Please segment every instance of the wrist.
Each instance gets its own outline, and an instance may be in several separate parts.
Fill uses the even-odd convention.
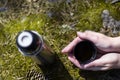
[[[114,52],[120,52],[120,37],[113,37],[115,38],[111,38],[111,44],[110,42],[111,46],[111,50]]]
[[[116,60],[116,62],[114,68],[116,69],[120,69],[120,54],[118,54]]]

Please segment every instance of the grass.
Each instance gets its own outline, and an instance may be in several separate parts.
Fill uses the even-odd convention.
[[[34,69],[41,72],[41,71],[31,58],[23,56],[18,50],[16,46],[16,36],[20,31],[25,30],[34,30],[38,32],[48,41],[55,53],[61,61],[63,63],[64,67],[68,72],[73,79],[74,80],[84,80],[80,74],[79,76],[79,69],[73,66],[69,60],[68,60],[66,55],[61,54],[61,49],[63,48],[76,37],[76,31],[80,31],[91,30],[99,32],[101,27],[102,27],[101,16],[101,12],[105,9],[109,9],[113,17],[119,20],[120,19],[119,14],[117,8],[119,5],[119,3],[114,5],[104,3],[104,1],[96,0],[71,0],[71,3],[61,2],[53,3],[46,1],[47,2],[40,0],[38,1],[42,3],[33,2],[33,4],[29,2],[25,3],[27,7],[24,7],[24,10],[19,7],[20,5],[15,9],[14,10],[14,6],[11,6],[12,2],[12,0],[11,1],[10,5],[9,3],[10,10],[3,12],[0,13],[1,16],[0,21],[0,74],[0,80],[26,80],[25,76],[28,71]],[[66,76],[64,76],[64,80],[68,80]],[[67,75],[63,71],[63,75]],[[51,15],[48,15],[49,11]],[[35,11],[38,10],[38,12]],[[31,6],[30,8],[28,7]],[[62,70],[64,69],[59,69]],[[57,79],[52,79],[55,80]]]

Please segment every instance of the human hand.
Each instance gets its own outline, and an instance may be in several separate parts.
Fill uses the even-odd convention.
[[[115,69],[120,68],[120,54],[116,53],[110,53],[101,55],[100,57],[89,63],[85,64],[80,64],[76,58],[75,58],[73,54],[70,53],[68,56],[68,59],[79,68],[81,69],[88,70],[96,71],[100,70],[104,70]]]
[[[102,70],[107,70],[120,68],[120,54],[116,53],[110,53],[102,55],[97,59],[96,59],[93,61],[89,63],[84,65],[82,68],[86,70],[91,70],[95,71]],[[75,65],[77,65],[76,63]]]
[[[115,61],[115,58],[114,60],[112,59],[111,61],[111,57],[115,55],[119,55],[117,54],[112,55],[114,54],[110,55],[111,54],[105,54],[103,53],[107,53],[114,50],[112,48],[113,39],[110,37],[108,37],[102,34],[90,31],[87,31],[83,33],[79,32],[77,33],[78,35],[78,37],[74,39],[71,43],[62,50],[63,53],[68,53],[68,59],[78,67],[82,69],[91,70],[105,70],[110,69],[115,67],[113,66],[112,65],[115,65],[112,63],[116,63],[118,60],[118,59],[117,57]],[[96,55],[100,57],[91,63],[84,65],[79,63],[77,59],[76,61],[76,59],[73,53],[72,53],[74,48],[78,42],[79,43],[80,41],[84,40],[89,40],[93,42],[98,49],[99,53],[99,54]],[[106,66],[106,65],[110,64],[111,64],[111,66]],[[98,61],[101,61],[101,65],[99,67],[100,62]],[[107,62],[104,58],[108,59],[108,60]],[[92,67],[94,66],[96,65],[96,67]],[[98,62],[98,64],[97,63],[95,62]],[[102,64],[103,63],[105,64]]]
[[[74,64],[81,69],[83,69],[83,67],[81,63],[80,65],[77,59],[76,59],[73,53],[73,49],[76,45],[78,43],[83,40],[78,37],[76,37],[72,42],[65,47],[62,51],[62,53],[67,53],[68,55],[68,59]]]
[[[116,48],[118,44],[118,40],[117,42],[118,39],[114,39],[114,38],[103,35],[103,34],[91,31],[86,31],[84,32],[77,32],[78,37],[73,40],[68,46],[63,49],[63,52],[68,52],[69,50],[69,52],[74,48],[76,44],[83,40],[88,40],[94,43],[94,44],[97,48],[99,53],[103,53],[101,54],[111,52],[117,52],[116,49],[118,48]]]
[[[100,33],[91,31],[86,31],[84,32],[77,32],[78,37],[83,40],[89,40],[94,43],[95,47],[96,46],[98,50],[98,52],[102,53],[115,52],[116,52],[116,51],[114,47],[116,46],[113,45],[115,41],[114,42],[114,38],[106,36]]]

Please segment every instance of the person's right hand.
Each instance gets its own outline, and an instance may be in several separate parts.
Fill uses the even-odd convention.
[[[89,40],[94,43],[98,50],[98,52],[99,50],[101,54],[102,53],[115,52],[120,52],[118,51],[117,50],[117,46],[120,42],[117,41],[116,43],[115,38],[109,37],[103,34],[96,32],[90,31],[86,31],[84,32],[77,32],[78,37],[83,40]],[[119,40],[120,40],[120,39],[119,38]],[[117,44],[117,45],[116,46],[116,44]]]

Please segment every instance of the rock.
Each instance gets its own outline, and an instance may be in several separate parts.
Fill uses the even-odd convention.
[[[106,3],[110,3],[109,2],[112,4],[119,2],[120,2],[120,0],[105,0]]]
[[[112,4],[119,2],[120,2],[120,0],[112,0],[111,3]]]
[[[108,18],[110,14],[108,10],[103,10],[102,14],[101,15],[102,20],[103,19]]]
[[[101,29],[102,31],[107,32],[109,31],[110,34],[112,34],[112,35],[117,35],[120,32],[120,21],[115,20],[110,14],[108,10],[103,10],[102,14],[101,14],[101,17],[103,22],[103,29]],[[104,29],[104,30],[103,30]]]
[[[66,0],[67,3],[71,3],[71,0]]]
[[[116,21],[115,23],[117,27],[120,27],[120,21]]]
[[[7,10],[7,8],[5,7],[1,7],[0,10],[0,12],[3,12]]]
[[[25,0],[30,3],[33,2],[37,2],[39,0]]]
[[[60,0],[47,0],[50,2],[54,2],[52,3],[57,2]]]
[[[114,19],[114,17],[113,19],[111,15],[109,18],[108,28],[112,28],[111,29],[115,26],[115,22],[116,22]]]
[[[110,15],[108,10],[103,10],[102,15],[101,13],[101,17],[103,21],[103,27],[106,28],[107,28],[109,21],[109,15]]]

